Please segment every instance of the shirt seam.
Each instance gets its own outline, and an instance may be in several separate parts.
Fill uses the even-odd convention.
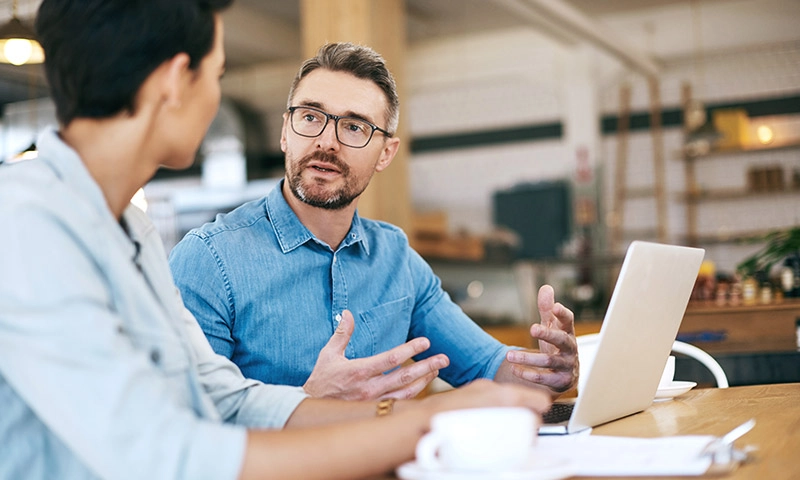
[[[214,259],[222,279],[225,290],[228,303],[229,315],[231,323],[230,328],[233,329],[236,322],[236,305],[231,281],[224,264],[217,250],[214,246],[210,235],[203,235],[193,234],[202,241]]]

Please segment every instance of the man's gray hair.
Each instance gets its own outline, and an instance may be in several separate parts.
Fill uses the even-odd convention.
[[[291,107],[295,91],[300,81],[311,72],[319,68],[328,70],[348,73],[358,78],[370,80],[376,84],[383,92],[387,100],[387,106],[386,117],[387,125],[385,129],[394,135],[398,127],[399,117],[399,102],[395,80],[389,71],[382,56],[369,47],[345,42],[343,43],[330,43],[322,46],[315,56],[305,61],[299,70],[294,79],[289,92],[287,107]]]

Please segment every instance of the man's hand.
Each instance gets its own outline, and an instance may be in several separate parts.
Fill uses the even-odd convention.
[[[538,306],[541,320],[539,324],[532,325],[530,330],[531,336],[539,341],[540,351],[515,350],[508,353],[495,378],[495,380],[534,384],[548,388],[554,396],[569,390],[577,383],[579,367],[577,345],[574,333],[574,314],[561,304],[555,302],[553,288],[547,284],[540,288],[538,296]]]
[[[406,361],[431,347],[427,338],[417,338],[380,354],[371,357],[349,360],[345,357],[344,352],[354,330],[354,320],[351,312],[344,310],[339,325],[328,343],[321,351],[312,373],[303,387],[306,392],[314,397],[323,398],[335,398],[349,400],[370,400],[388,398],[407,399],[415,397],[438,375],[439,370],[449,365],[449,359],[443,354],[436,355],[421,361],[402,366]],[[388,375],[383,373],[393,369]]]

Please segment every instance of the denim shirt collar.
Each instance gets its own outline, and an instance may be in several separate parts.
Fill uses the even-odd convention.
[[[322,245],[327,245],[315,237],[300,221],[283,196],[282,190],[285,179],[282,179],[266,198],[266,213],[283,253],[287,253],[310,241],[316,242]],[[365,254],[369,256],[369,245],[363,230],[363,225],[357,210],[354,214],[350,229],[337,250],[337,251],[360,243]]]
[[[37,160],[48,166],[58,178],[68,185],[90,205],[103,220],[112,222],[118,226],[113,234],[123,250],[134,260],[137,256],[138,250],[135,244],[139,232],[126,233],[111,212],[101,188],[90,174],[77,152],[64,142],[60,137],[55,127],[50,126],[41,132],[36,143],[39,156]],[[137,208],[129,205],[128,208]]]

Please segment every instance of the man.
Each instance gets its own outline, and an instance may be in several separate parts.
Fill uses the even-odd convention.
[[[170,252],[170,265],[187,307],[194,313],[215,351],[233,360],[246,375],[270,383],[302,386],[312,396],[354,399],[409,398],[420,392],[437,374],[456,387],[481,377],[545,388],[554,397],[573,386],[577,377],[577,356],[572,312],[554,301],[552,288],[544,286],[538,294],[542,322],[531,327],[532,336],[540,340],[541,353],[506,347],[485,333],[451,301],[427,263],[411,249],[402,230],[385,223],[360,218],[356,203],[373,175],[389,166],[401,143],[394,135],[398,122],[398,100],[395,83],[382,58],[370,48],[344,43],[324,45],[315,57],[303,63],[291,87],[282,126],[281,147],[285,154],[286,176],[267,197],[247,204],[190,233]],[[418,362],[403,365],[411,356]]]
[[[0,167],[0,330],[0,479],[82,479],[97,478],[210,479],[249,478],[311,479],[358,478],[381,473],[413,457],[414,447],[435,412],[459,408],[517,405],[540,411],[550,402],[542,393],[484,383],[474,384],[449,396],[393,404],[389,401],[376,403],[310,399],[300,388],[268,385],[244,378],[234,364],[213,352],[198,325],[179,300],[160,241],[151,222],[129,200],[160,168],[187,168],[220,104],[219,78],[224,71],[223,24],[219,13],[231,0],[43,0],[35,24],[46,55],[45,67],[60,127],[44,131],[37,142],[40,158]]]

